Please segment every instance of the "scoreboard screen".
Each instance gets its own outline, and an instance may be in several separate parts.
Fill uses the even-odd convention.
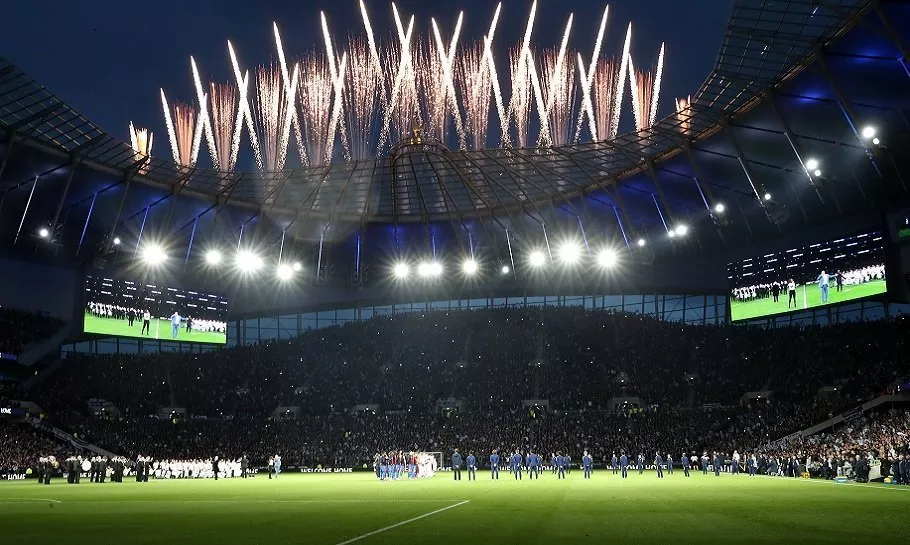
[[[228,303],[222,295],[200,292],[125,280],[88,276],[85,285],[84,332],[112,336],[167,340],[181,342],[226,344],[226,335]]]
[[[881,231],[871,231],[759,256],[728,264],[729,294],[731,320],[736,321],[753,319],[829,305],[880,295],[887,292],[886,281],[884,240]]]

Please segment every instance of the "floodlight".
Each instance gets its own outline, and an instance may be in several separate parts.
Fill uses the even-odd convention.
[[[765,201],[769,201],[772,199],[772,195],[768,192],[765,192],[763,196],[763,197]]]
[[[261,257],[248,250],[243,250],[238,253],[236,259],[236,266],[243,272],[250,273],[258,271],[262,266],[263,262]]]
[[[119,237],[115,237],[113,240],[113,244],[114,246],[118,246],[121,244],[121,240]]]
[[[581,248],[576,242],[566,242],[558,249],[558,254],[561,261],[566,264],[573,264],[577,262],[581,255]]]
[[[209,250],[205,255],[205,260],[207,264],[212,265],[217,265],[221,262],[222,258],[220,251],[216,250]]]
[[[675,230],[672,229],[668,231],[668,235],[670,238],[674,238],[676,235],[676,234]]]
[[[429,264],[429,275],[433,277],[437,277],[441,276],[443,271],[443,267],[441,263],[435,261]]]
[[[396,278],[402,279],[406,278],[409,274],[409,266],[405,263],[398,263],[393,267],[393,271]]]
[[[676,227],[675,231],[678,236],[685,236],[688,232],[688,228],[685,224],[681,224]]]
[[[503,265],[501,268],[501,274],[505,275],[510,273],[508,272],[512,271],[508,265]]]
[[[814,170],[818,168],[819,166],[819,162],[818,160],[813,158],[809,158],[806,162],[806,166],[809,171]]]
[[[615,266],[618,262],[618,257],[617,253],[612,249],[608,248],[601,251],[598,256],[598,262],[602,268],[611,268]]]
[[[862,129],[861,134],[864,139],[868,139],[872,138],[876,135],[876,131],[875,127],[871,126],[866,126]]]
[[[463,272],[468,275],[474,275],[478,270],[478,266],[477,262],[473,259],[469,259],[465,260],[462,267]]]
[[[292,268],[294,272],[298,272],[302,271],[303,267],[301,263],[299,262],[294,262],[292,266]]]
[[[163,248],[156,244],[146,244],[141,251],[141,258],[146,264],[153,265],[158,265],[167,260],[167,256]]]
[[[43,227],[39,229],[38,233],[41,238],[46,238],[48,237],[50,233],[48,229],[45,227]]]
[[[813,173],[815,177],[820,177],[822,173],[820,169],[815,169]]]
[[[529,262],[532,266],[537,267],[544,266],[546,259],[542,251],[533,251],[529,256]]]
[[[292,266],[285,264],[279,264],[276,270],[276,274],[279,279],[283,281],[289,280],[293,277],[294,273]]]
[[[874,145],[878,146],[880,143],[880,139],[876,137],[872,139],[873,146]]]
[[[640,247],[644,247],[646,244],[646,240],[643,238],[639,238],[637,241],[637,246]]]
[[[714,211],[719,214],[721,214],[725,212],[725,204],[719,202],[715,204]]]
[[[428,262],[421,262],[418,266],[417,272],[419,276],[423,277],[427,277],[431,275],[431,264]]]

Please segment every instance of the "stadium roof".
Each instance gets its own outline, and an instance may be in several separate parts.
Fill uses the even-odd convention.
[[[660,120],[649,130],[621,134],[616,140],[565,147],[452,151],[430,141],[404,142],[383,158],[267,173],[229,173],[182,167],[166,159],[137,157],[129,144],[101,130],[8,61],[0,58],[0,238],[14,245],[42,224],[51,227],[58,243],[78,253],[84,245],[110,247],[113,235],[139,237],[149,229],[190,253],[200,222],[208,222],[212,236],[228,240],[255,224],[258,240],[285,245],[285,234],[302,243],[328,237],[340,242],[376,226],[416,224],[428,238],[450,238],[463,247],[484,237],[496,247],[526,240],[526,249],[551,232],[578,232],[587,239],[592,233],[631,246],[637,238],[664,242],[680,223],[689,226],[690,236],[667,243],[673,252],[719,248],[733,241],[750,241],[876,209],[889,199],[905,199],[910,100],[910,72],[906,61],[910,29],[910,6],[902,2],[851,0],[737,0],[714,66],[687,109]],[[878,145],[861,133],[866,125],[875,127]],[[811,158],[821,162],[817,176],[809,162]],[[440,226],[448,226],[447,236],[438,235]]]

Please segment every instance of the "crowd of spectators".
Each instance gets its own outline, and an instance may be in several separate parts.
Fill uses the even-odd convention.
[[[45,315],[18,310],[5,307],[0,307],[0,352],[14,355],[18,355],[24,347],[33,342],[41,340],[51,336],[62,327],[63,322]]]
[[[376,452],[399,448],[446,452],[453,447],[485,454],[491,449],[531,448],[545,455],[558,450],[578,455],[587,448],[599,463],[619,451],[649,457],[659,450],[677,457],[683,452],[752,450],[873,397],[910,372],[905,352],[910,322],[901,319],[883,322],[769,329],[735,326],[695,326],[612,312],[550,307],[421,313],[388,316],[305,333],[297,338],[210,352],[70,357],[52,377],[29,393],[55,424],[120,455],[188,459],[220,456],[233,459],[245,454],[256,464],[279,452],[289,465],[329,465],[358,466],[371,462]],[[119,409],[119,417],[95,418],[85,401],[105,399]],[[615,397],[639,398],[637,410],[614,412],[608,402]],[[278,406],[300,407],[299,419],[284,421],[269,418]],[[185,407],[188,415],[175,420],[158,415],[162,407]],[[439,412],[437,400],[458,399],[461,411]],[[745,392],[770,392],[770,400],[742,402]],[[549,400],[549,411],[521,406],[528,399]],[[356,405],[368,405],[371,410],[352,412]],[[831,395],[816,395],[825,386]]]
[[[184,407],[193,415],[265,416],[279,406],[300,406],[305,413],[320,415],[343,411],[359,404],[377,404],[384,410],[430,411],[439,398],[459,398],[474,412],[517,406],[524,399],[547,399],[560,410],[607,409],[610,397],[630,395],[663,406],[736,405],[745,392],[772,390],[777,401],[800,402],[812,398],[821,386],[839,385],[838,396],[852,403],[870,398],[899,376],[910,375],[905,351],[910,322],[903,320],[815,327],[766,329],[731,326],[699,326],[671,323],[648,317],[572,308],[526,308],[385,316],[306,333],[297,338],[206,353],[97,356],[71,359],[44,389],[44,398],[71,405],[92,398],[108,399],[128,415],[148,415],[160,407]]]
[[[40,457],[54,455],[61,459],[61,455],[68,451],[67,447],[58,441],[26,424],[16,424],[0,418],[0,474],[8,472],[17,472],[34,466]]]

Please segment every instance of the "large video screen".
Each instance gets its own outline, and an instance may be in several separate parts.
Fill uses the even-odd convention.
[[[226,344],[226,320],[228,307],[227,300],[221,295],[199,292],[122,280],[87,276],[85,289],[84,332],[104,335],[184,342]]]
[[[803,310],[882,294],[886,292],[885,252],[882,233],[877,231],[849,236],[743,260],[728,265],[729,290],[731,320],[738,321]]]

